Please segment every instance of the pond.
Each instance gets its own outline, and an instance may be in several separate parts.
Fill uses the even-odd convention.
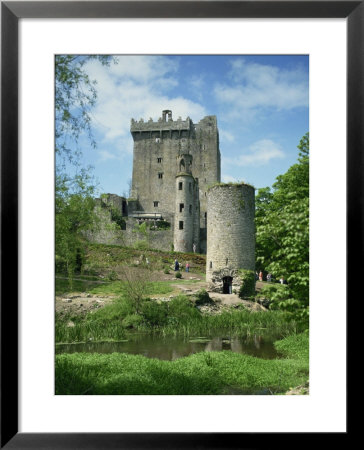
[[[195,353],[206,351],[218,351],[227,350],[238,353],[242,353],[265,359],[273,359],[279,356],[273,344],[281,336],[263,336],[258,334],[242,338],[224,336],[214,337],[171,337],[165,338],[153,335],[134,334],[127,337],[127,341],[119,342],[95,342],[67,344],[56,344],[56,354],[65,353],[87,352],[90,353],[111,353],[115,352],[122,353],[137,354],[152,358],[156,358],[164,360],[174,360]]]

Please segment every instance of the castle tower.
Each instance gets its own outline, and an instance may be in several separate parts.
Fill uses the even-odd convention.
[[[171,110],[162,110],[162,116],[155,122],[151,117],[148,121],[131,119],[131,125],[130,130],[134,141],[133,156],[133,170],[131,195],[133,202],[133,209],[143,213],[154,213],[159,214],[174,227],[173,223],[176,206],[175,192],[176,174],[176,158],[182,154],[190,154],[193,158],[193,164],[192,171],[195,183],[199,185],[199,220],[201,231],[196,232],[199,236],[199,243],[202,252],[206,252],[207,187],[220,181],[220,160],[219,139],[216,116],[207,116],[195,124],[189,117],[173,119]]]
[[[180,252],[192,252],[193,248],[194,230],[196,208],[195,205],[196,190],[195,181],[192,175],[191,169],[192,165],[192,155],[188,154],[182,154],[177,157],[177,174],[175,178],[176,181],[175,200],[174,233],[174,250]]]
[[[207,238],[206,281],[210,282],[213,290],[225,293],[231,293],[234,284],[240,285],[236,276],[239,269],[255,270],[255,229],[254,225],[255,207],[255,191],[253,186],[243,184],[220,184],[212,187],[208,190]]]

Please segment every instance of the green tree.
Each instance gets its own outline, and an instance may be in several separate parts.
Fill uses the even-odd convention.
[[[85,67],[86,63],[93,59],[97,60],[103,65],[109,66],[113,58],[109,56],[79,55],[56,55],[55,60],[55,151],[56,159],[55,204],[56,252],[56,261],[61,261],[66,267],[71,286],[74,271],[82,265],[82,256],[84,245],[84,234],[97,220],[94,210],[94,197],[96,186],[90,167],[82,168],[80,141],[81,137],[86,136],[91,148],[96,147],[96,142],[92,132],[92,119],[91,112],[96,102],[97,97],[96,80],[90,80]]]
[[[300,318],[306,320],[308,316],[309,294],[309,137],[308,132],[301,140],[298,147],[299,151],[298,163],[291,166],[285,174],[278,176],[272,191],[268,188],[260,189],[257,194],[256,234],[257,248],[257,266],[270,272],[277,278],[284,276],[289,284],[283,295],[281,290],[273,300],[276,307],[293,311]]]

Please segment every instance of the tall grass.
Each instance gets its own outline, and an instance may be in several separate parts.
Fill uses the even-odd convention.
[[[113,303],[93,312],[84,318],[56,315],[56,342],[80,342],[110,339],[119,340],[124,337],[130,329],[157,334],[164,336],[219,336],[223,335],[232,336],[248,336],[254,333],[285,336],[297,331],[295,322],[287,320],[287,314],[281,311],[261,312],[251,312],[247,310],[236,310],[226,311],[218,315],[202,315],[185,297],[180,296],[168,303],[157,304],[153,301],[147,301],[142,305],[141,313],[137,315],[133,303],[122,297],[116,299]],[[70,320],[74,326],[69,326]]]
[[[266,360],[246,355],[226,351],[218,352],[198,353],[173,361],[164,361],[148,358],[138,355],[116,354],[95,354],[77,353],[56,355],[56,394],[89,395],[200,395],[235,393],[241,394],[258,393],[283,393],[291,387],[305,383],[308,378],[308,335],[295,335],[277,343],[277,347],[283,348],[287,357],[274,360]]]

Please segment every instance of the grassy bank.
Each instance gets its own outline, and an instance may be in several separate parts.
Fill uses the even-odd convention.
[[[129,331],[139,331],[160,334],[164,336],[174,336],[178,335],[191,336],[212,336],[216,334],[225,334],[231,336],[247,336],[258,332],[259,334],[272,333],[287,335],[297,331],[295,321],[287,321],[287,314],[281,311],[255,312],[241,308],[227,310],[217,315],[210,315],[202,314],[187,297],[181,295],[168,302],[158,302],[147,300],[140,303],[138,311],[133,302],[123,297],[116,299],[113,303],[84,316],[76,316],[56,314],[55,338],[58,343],[65,343],[124,339]]]
[[[219,352],[203,352],[173,361],[163,361],[136,355],[119,354],[115,353],[105,355],[80,353],[56,355],[56,394],[70,395],[199,395],[239,393],[243,394],[264,392],[277,394],[286,392],[290,387],[301,385],[308,380],[308,334],[291,335],[276,343],[276,347],[283,355],[281,359],[266,360],[227,351]]]

